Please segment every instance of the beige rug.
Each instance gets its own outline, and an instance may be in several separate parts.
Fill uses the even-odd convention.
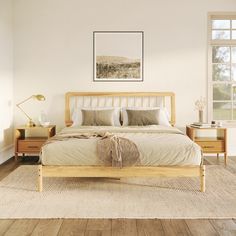
[[[36,188],[37,170],[35,166],[21,166],[0,182],[0,218],[176,218],[236,218],[236,177],[222,166],[207,166],[206,193],[199,192],[199,179],[195,178],[149,179],[122,179],[121,181],[109,179],[99,179],[59,178],[55,179],[51,178],[44,178],[44,191],[41,193],[35,191]]]

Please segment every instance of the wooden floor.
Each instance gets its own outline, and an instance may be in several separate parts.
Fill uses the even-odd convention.
[[[157,219],[151,220],[121,219],[87,219],[41,219],[43,220],[35,219],[9,220],[0,220],[0,236],[4,235],[8,236],[40,235],[52,236],[57,235],[63,235],[70,236],[74,235],[78,236],[83,235],[89,236],[102,235],[107,236],[111,235],[116,236],[146,236],[150,235],[155,236],[164,235],[169,236],[176,235],[180,236],[185,235],[194,235],[204,236],[219,235],[236,236],[236,219],[224,220],[172,220],[168,219],[164,220]],[[26,159],[17,163],[12,159],[0,166],[0,180],[2,179],[20,165],[25,164],[35,164],[35,160],[32,158],[24,158]],[[227,169],[236,176],[236,158],[229,158]],[[205,161],[206,164],[218,164],[223,165],[223,157],[218,163],[216,157],[208,157]]]

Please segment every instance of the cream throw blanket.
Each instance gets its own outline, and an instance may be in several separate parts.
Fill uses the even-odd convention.
[[[129,140],[130,139],[123,138],[109,132],[92,132],[94,133],[61,134],[55,136],[47,140],[43,147],[52,143],[60,141],[68,141],[73,138],[76,139],[84,139],[99,138],[97,145],[97,152],[99,158],[105,166],[110,166],[123,168],[121,167],[126,166],[132,166],[140,163],[140,155],[136,144]]]

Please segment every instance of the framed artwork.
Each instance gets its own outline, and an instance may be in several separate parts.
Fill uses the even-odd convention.
[[[139,81],[143,81],[143,57],[144,31],[94,31],[93,34],[93,80],[97,82],[98,81],[104,82],[119,81],[135,82]]]

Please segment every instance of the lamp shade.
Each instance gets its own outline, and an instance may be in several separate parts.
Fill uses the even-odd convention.
[[[42,101],[46,100],[44,96],[40,94],[36,94],[38,95],[34,95],[32,96],[38,100],[38,101]]]

